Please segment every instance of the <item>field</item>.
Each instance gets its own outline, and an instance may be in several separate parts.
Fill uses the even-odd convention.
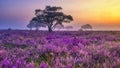
[[[0,68],[119,68],[120,66],[120,32],[118,31],[79,31],[81,32],[73,31],[57,31],[50,33],[49,33],[46,31],[36,31],[18,30],[0,30]]]

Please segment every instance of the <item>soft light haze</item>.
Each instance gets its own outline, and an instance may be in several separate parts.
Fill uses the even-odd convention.
[[[34,10],[39,8],[43,9],[46,5],[61,6],[63,8],[63,12],[64,12],[73,16],[74,20],[71,24],[67,24],[69,25],[73,25],[74,29],[79,29],[81,25],[86,24],[90,24],[92,25],[94,29],[107,30],[120,30],[120,0],[0,0],[0,29],[5,29],[9,28],[18,29],[26,29],[26,25],[28,24],[32,17],[34,17]]]

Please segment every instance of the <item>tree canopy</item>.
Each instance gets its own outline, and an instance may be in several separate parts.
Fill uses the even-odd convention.
[[[38,9],[35,10],[35,17],[33,17],[29,24],[26,26],[29,28],[35,28],[33,27],[37,28],[42,27],[47,27],[50,33],[54,28],[56,27],[54,26],[61,25],[63,28],[63,23],[71,23],[69,22],[73,21],[73,17],[71,15],[67,15],[60,11],[63,9],[61,7],[53,6],[46,6],[44,10]]]

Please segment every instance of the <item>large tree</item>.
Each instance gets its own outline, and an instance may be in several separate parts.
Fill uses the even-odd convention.
[[[27,26],[28,27],[30,28],[33,27],[31,28],[36,27],[36,28],[43,27],[47,27],[50,33],[54,28],[55,28],[55,26],[59,25],[63,26],[63,22],[66,23],[64,22],[71,23],[69,22],[73,21],[73,19],[71,15],[67,15],[60,11],[63,9],[61,7],[51,6],[46,6],[44,10],[38,9],[35,10],[35,16],[37,16],[33,18]]]

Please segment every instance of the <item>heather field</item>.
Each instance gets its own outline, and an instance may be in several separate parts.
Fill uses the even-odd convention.
[[[120,66],[120,32],[118,31],[78,31],[80,32],[74,31],[56,31],[49,33],[46,31],[37,31],[19,30],[0,30],[0,68],[119,68]]]

